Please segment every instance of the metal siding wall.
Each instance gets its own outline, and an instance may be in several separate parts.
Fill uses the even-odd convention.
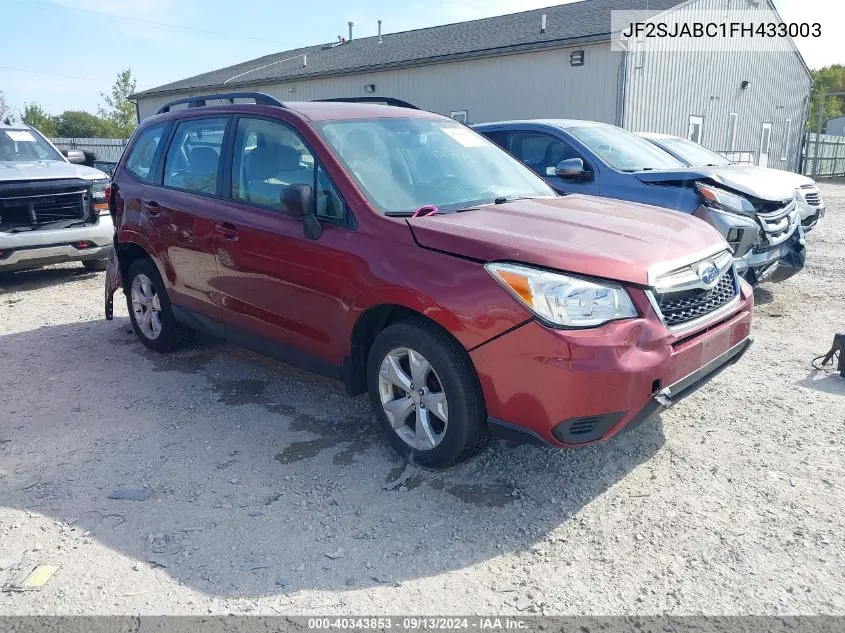
[[[763,122],[772,122],[772,129],[768,167],[796,170],[804,131],[805,104],[812,85],[811,81],[797,53],[765,50],[766,41],[747,38],[748,49],[743,51],[722,51],[707,53],[647,52],[643,69],[634,69],[633,54],[627,75],[625,127],[631,130],[666,133],[687,137],[689,115],[704,116],[702,144],[713,150],[752,151],[758,161]],[[664,21],[672,23],[672,16],[690,11],[707,11],[713,22],[724,20],[724,10],[751,9],[751,5],[740,0],[699,0],[670,13]],[[729,115],[732,111],[738,113],[736,140],[733,148],[728,147]],[[786,119],[791,119],[791,135],[787,160],[780,160]],[[743,91],[739,85],[746,79],[751,85]]]
[[[452,111],[467,110],[469,121],[474,123],[519,118],[580,118],[615,123],[617,104],[617,73],[622,54],[611,50],[609,42],[565,49],[550,50],[392,70],[279,84],[260,85],[241,89],[265,92],[283,101],[297,101],[344,96],[364,96],[364,84],[375,84],[375,94],[404,99],[425,109],[447,115]],[[142,98],[138,101],[141,119],[153,115],[165,102],[179,97],[169,96]],[[569,54],[574,50],[585,50],[585,64],[579,67],[570,67]]]

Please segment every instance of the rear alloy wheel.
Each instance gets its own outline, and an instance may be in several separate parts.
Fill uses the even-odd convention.
[[[367,368],[368,387],[375,416],[396,451],[411,462],[430,468],[444,468],[471,457],[487,444],[486,410],[475,370],[466,352],[451,335],[433,323],[420,318],[407,320],[389,326],[378,335],[371,348]]]
[[[138,274],[133,280],[130,292],[130,297],[134,319],[142,333],[148,340],[156,340],[161,334],[161,304],[158,294],[150,279],[145,274]]]
[[[127,277],[127,306],[134,331],[143,344],[157,352],[168,352],[179,348],[189,341],[194,332],[176,321],[172,312],[170,302],[158,271],[152,261],[143,257],[132,262]]]

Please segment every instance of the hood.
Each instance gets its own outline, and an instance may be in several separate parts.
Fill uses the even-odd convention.
[[[57,160],[44,160],[40,161],[0,161],[0,182],[69,179],[75,178],[89,180],[108,179],[108,176],[99,170],[85,166],[73,164]]]
[[[794,189],[801,185],[795,184],[795,178],[783,178],[780,170],[767,169],[754,166],[732,165],[717,167],[688,167],[669,170],[636,172],[636,177],[644,183],[679,183],[685,181],[707,180],[716,184],[765,201],[778,202],[790,200],[794,197]],[[794,177],[799,175],[789,174]]]
[[[564,197],[516,201],[463,212],[408,219],[408,223],[418,244],[423,247],[482,261],[504,260],[536,265],[589,276],[601,277],[644,286],[649,284],[649,270],[666,267],[677,262],[678,266],[696,261],[728,247],[719,233],[701,220],[685,214],[640,204],[573,194]]]

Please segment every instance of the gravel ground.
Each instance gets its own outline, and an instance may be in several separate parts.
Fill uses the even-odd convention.
[[[123,304],[113,322],[102,321],[103,276],[72,265],[0,276],[0,584],[26,563],[56,564],[60,569],[40,592],[0,593],[0,614],[246,613],[435,614],[506,613],[599,614],[845,614],[845,467],[843,434],[845,379],[810,369],[810,359],[828,349],[835,331],[845,331],[845,183],[824,185],[829,208],[827,219],[809,237],[807,269],[793,280],[757,290],[756,343],[743,361],[660,418],[605,445],[567,452],[497,443],[472,462],[442,473],[405,469],[371,423],[365,398],[348,399],[339,384],[205,337],[172,357],[151,354],[133,337]],[[143,500],[110,499],[140,489],[151,494]]]

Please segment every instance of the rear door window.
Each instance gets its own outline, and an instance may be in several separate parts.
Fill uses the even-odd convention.
[[[132,148],[126,162],[126,170],[143,182],[152,182],[156,171],[155,167],[159,159],[162,141],[167,125],[156,125],[142,132]]]
[[[194,192],[213,195],[217,193],[220,158],[228,118],[209,118],[207,119],[189,119],[179,123],[168,150],[164,170],[163,185]]]

